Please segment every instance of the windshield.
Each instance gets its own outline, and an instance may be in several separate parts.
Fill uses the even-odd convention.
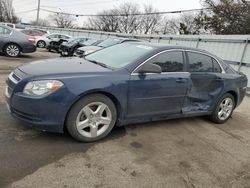
[[[88,46],[93,44],[97,42],[97,40],[91,39],[86,41],[85,41],[81,44]]]
[[[87,60],[93,62],[97,62],[113,69],[116,69],[124,67],[147,54],[153,50],[154,50],[154,48],[150,46],[138,44],[127,43],[123,43],[123,44],[116,45],[96,52],[85,57],[86,59]]]
[[[109,38],[111,39],[107,39],[97,45],[98,46],[103,48],[107,48],[107,47],[115,45],[120,43],[121,40],[119,39],[113,39]]]

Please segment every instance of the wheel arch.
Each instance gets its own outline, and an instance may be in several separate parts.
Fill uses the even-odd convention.
[[[231,94],[234,98],[235,102],[235,108],[237,106],[238,102],[238,95],[236,91],[232,90],[228,91],[227,93]]]
[[[99,94],[103,95],[107,97],[115,104],[117,111],[117,121],[118,121],[120,116],[122,112],[121,104],[118,99],[114,95],[109,92],[100,90],[94,90],[90,91],[80,94],[78,98],[71,104],[68,110],[64,119],[64,125],[63,129],[65,132],[66,128],[66,124],[65,124],[69,113],[73,106],[80,100],[85,97],[90,95]]]

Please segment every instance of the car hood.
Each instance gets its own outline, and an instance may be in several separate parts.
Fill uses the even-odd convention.
[[[70,47],[75,46],[79,43],[76,42],[72,43],[66,42],[64,42],[60,45],[64,47]]]
[[[83,46],[85,47],[78,48],[78,50],[83,51],[92,51],[92,52],[103,49],[102,47],[96,46]]]
[[[79,73],[91,73],[108,72],[113,71],[100,65],[95,64],[88,61],[82,58],[78,58],[74,57],[75,58],[60,58],[52,59],[37,61],[27,64],[23,65],[19,67],[19,70],[27,74],[35,76],[54,75],[68,74]]]

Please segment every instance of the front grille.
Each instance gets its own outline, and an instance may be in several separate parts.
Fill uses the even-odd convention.
[[[12,76],[17,82],[21,81],[21,78],[16,75],[17,74],[13,73]]]
[[[13,91],[15,87],[21,80],[21,78],[13,72],[8,76],[7,82],[6,80],[7,86],[6,91],[6,95],[10,97],[11,96],[12,96]]]
[[[13,72],[11,73],[10,74],[8,77],[9,80],[15,84],[17,84],[20,80],[21,82],[21,78],[18,76]]]

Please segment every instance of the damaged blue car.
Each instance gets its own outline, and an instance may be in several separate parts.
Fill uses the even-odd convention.
[[[13,116],[39,129],[54,132],[62,132],[66,130],[77,140],[87,142],[95,141],[103,138],[109,134],[114,126],[176,118],[199,116],[209,116],[214,123],[224,123],[230,118],[235,108],[240,105],[246,93],[247,77],[243,74],[235,71],[221,59],[205,51],[191,48],[147,43],[139,43],[133,42],[121,44],[104,49],[89,55],[84,58],[62,58],[38,61],[20,66],[10,74],[7,81],[6,96],[8,109]]]

